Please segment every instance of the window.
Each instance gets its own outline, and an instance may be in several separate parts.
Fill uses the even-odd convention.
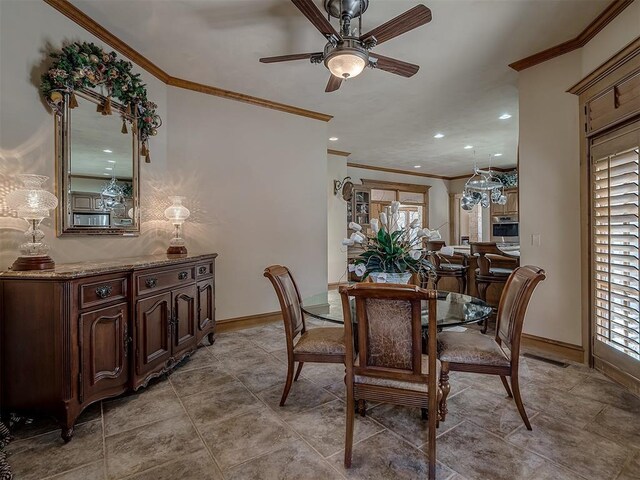
[[[612,349],[636,360],[640,360],[639,243],[639,162],[638,129],[624,135],[613,136],[592,148],[591,162],[592,194],[592,257],[593,261],[592,308],[592,319],[595,355],[606,357],[606,350]]]

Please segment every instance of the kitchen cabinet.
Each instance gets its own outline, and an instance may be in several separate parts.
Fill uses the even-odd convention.
[[[168,372],[196,350],[198,344],[206,335],[213,344],[215,329],[215,254],[189,255],[182,256],[157,255],[110,261],[73,264],[57,264],[53,270],[0,272],[0,307],[3,320],[0,324],[0,403],[3,413],[33,413],[55,416],[60,423],[63,440],[70,441],[77,416],[92,403],[146,386],[151,379]]]
[[[518,188],[511,188],[509,189],[505,189],[504,193],[507,198],[507,201],[505,205],[499,205],[491,202],[491,216],[517,216],[519,212]]]

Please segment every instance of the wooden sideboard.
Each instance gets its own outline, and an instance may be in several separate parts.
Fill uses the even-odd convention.
[[[94,402],[146,386],[151,379],[167,372],[195,350],[206,335],[210,343],[214,342],[215,322],[215,254],[182,256],[157,255],[102,262],[57,265],[52,271],[0,272],[0,295],[2,318],[0,329],[0,364],[1,407],[4,415],[15,412],[51,414],[59,420],[64,441],[71,440],[75,420],[85,408]]]

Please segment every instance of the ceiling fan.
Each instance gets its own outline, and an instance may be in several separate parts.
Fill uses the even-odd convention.
[[[271,63],[307,59],[315,64],[324,63],[331,73],[325,92],[332,92],[340,88],[343,80],[357,76],[368,66],[406,77],[411,77],[419,70],[419,66],[414,64],[376,54],[370,51],[375,46],[392,39],[431,21],[432,17],[430,9],[423,5],[418,5],[400,15],[368,32],[355,37],[351,27],[352,19],[359,18],[358,33],[361,33],[362,17],[368,6],[370,0],[324,0],[324,7],[327,13],[327,19],[316,6],[313,0],[292,0],[293,3],[324,36],[328,42],[322,52],[307,53],[261,58],[260,63]],[[340,22],[340,34],[336,31],[329,21],[331,17],[338,18]]]

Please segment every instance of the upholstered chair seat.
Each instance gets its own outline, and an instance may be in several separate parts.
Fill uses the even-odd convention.
[[[408,382],[397,380],[375,377],[354,375],[354,384],[376,385],[384,387],[428,393],[428,382],[422,383]],[[429,375],[428,355],[422,355],[421,373],[425,375]],[[441,363],[438,359],[436,363],[436,375],[439,379],[441,368]],[[359,357],[355,357],[354,366],[359,366]]]
[[[321,327],[308,330],[303,333],[293,349],[294,353],[300,354],[302,353],[328,355],[345,355],[344,329],[341,327]]]
[[[456,264],[449,264],[441,263],[440,268],[440,269],[450,271],[465,271],[468,267],[464,265]]]
[[[462,333],[445,331],[440,334],[438,339],[440,355],[440,360],[453,363],[475,364],[476,365],[510,366],[510,360],[502,349],[493,338],[474,332],[466,332]]]
[[[489,271],[489,275],[496,276],[504,276],[506,279],[513,271],[512,269],[496,267],[497,268],[491,268]],[[483,274],[480,271],[480,269],[476,269],[476,275],[479,276]]]

